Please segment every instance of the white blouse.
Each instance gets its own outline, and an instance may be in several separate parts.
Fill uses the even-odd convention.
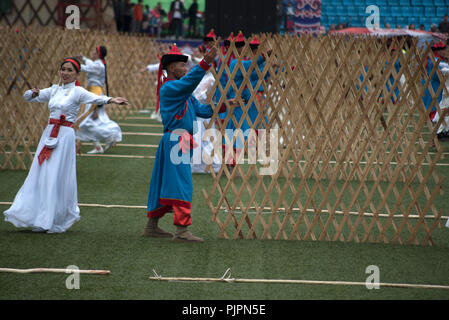
[[[106,104],[112,97],[104,96],[99,96],[86,90],[86,89],[80,86],[76,86],[74,81],[73,83],[59,85],[55,84],[48,88],[40,90],[38,96],[32,99],[32,90],[27,90],[24,94],[24,98],[29,102],[40,102],[44,103],[48,102],[50,113],[50,118],[54,118],[59,119],[63,113],[66,117],[66,121],[74,122],[76,121],[78,112],[81,104],[94,104],[101,105]]]
[[[440,107],[443,108],[448,108],[449,106],[449,96],[443,88],[442,99],[440,103]],[[440,72],[445,76],[448,76],[449,74],[449,64],[445,62],[441,61],[439,65]],[[446,80],[445,85],[448,91],[449,89],[449,76]]]
[[[86,72],[87,79],[88,83],[88,86],[98,86],[103,87],[105,82],[105,66],[102,61],[98,59],[94,61],[85,57],[83,57],[84,64],[81,64],[81,71]]]

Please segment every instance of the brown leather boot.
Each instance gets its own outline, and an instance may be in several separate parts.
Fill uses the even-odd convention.
[[[158,222],[159,218],[149,218],[148,222],[145,228],[144,229],[143,236],[146,237],[166,238],[170,238],[173,237],[173,234],[165,231],[158,227]]]
[[[177,226],[177,230],[173,238],[174,241],[181,242],[189,242],[187,241],[196,242],[203,242],[204,240],[202,238],[194,236],[191,232],[187,230],[187,227],[181,226]]]

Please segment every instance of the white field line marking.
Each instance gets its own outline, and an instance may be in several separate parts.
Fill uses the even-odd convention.
[[[151,136],[163,136],[163,133],[156,133],[140,132],[122,132],[122,135],[134,135]]]
[[[139,119],[146,120],[155,120],[150,118],[152,117],[141,116],[143,117],[138,117],[132,116],[134,117],[126,117],[126,120],[130,119],[133,120],[141,120]]]
[[[107,154],[87,154],[83,153],[80,157],[100,157],[121,158],[146,158],[153,159],[156,157],[154,156],[141,156],[129,155]],[[449,163],[437,163],[434,165],[439,166],[449,166]],[[384,163],[380,162],[375,162],[372,164],[378,164],[382,165]],[[390,165],[397,165],[397,162],[390,162]],[[338,162],[334,161],[329,161],[330,164],[335,164]],[[423,166],[429,166],[429,163],[422,163]],[[362,165],[368,163],[366,162],[360,162],[359,165]],[[411,166],[415,165],[412,163],[404,163]],[[294,163],[294,161],[292,160],[288,160],[288,163]],[[300,163],[306,163],[306,161],[301,159]],[[12,152],[8,151],[3,153],[7,154],[9,154]],[[248,159],[244,159],[244,160],[247,164],[249,161]],[[31,156],[35,154],[35,152],[30,152]],[[15,152],[18,154],[23,154],[23,152]],[[350,160],[349,164],[353,164],[352,160],[351,162]],[[258,160],[258,162],[263,162],[262,160]],[[319,161],[319,163],[323,163],[323,161]],[[349,162],[344,162],[347,163]]]
[[[76,156],[87,157],[99,157],[118,158],[132,158],[141,159],[146,158],[151,159],[155,159],[155,156],[151,156],[133,155],[127,155],[107,154],[90,154],[85,153]],[[30,152],[31,155],[33,155],[36,153],[34,152]],[[6,154],[10,154],[12,152],[5,152]],[[19,154],[23,154],[23,152],[16,152]]]
[[[78,203],[78,206],[83,207],[90,207],[113,208],[136,209],[147,209],[147,206],[139,205],[131,205],[109,204],[98,204]],[[367,213],[363,213],[363,216],[368,216],[370,217],[375,215],[369,212],[365,212]],[[0,202],[0,205],[12,205],[12,202]],[[408,218],[420,218],[419,215],[409,215]],[[423,218],[432,219],[436,217],[432,215],[428,215]],[[378,214],[379,217],[389,217],[389,214]],[[394,218],[403,218],[403,215],[393,215]],[[354,215],[359,215],[359,212],[349,212],[349,214]],[[279,209],[277,213],[283,213],[279,211],[285,211],[284,207]],[[269,215],[273,214],[270,212],[264,212],[261,214]],[[315,212],[314,209],[308,209],[305,211],[311,212]],[[441,219],[445,219],[449,218],[449,216],[441,216]],[[272,210],[268,207],[264,207],[264,210]],[[339,214],[343,214],[343,211],[335,211]],[[255,212],[249,212],[249,214],[258,214]],[[293,211],[300,211],[296,207]],[[326,210],[321,210],[324,212],[329,212]],[[255,207],[251,207],[252,210]],[[223,207],[221,210],[225,210]]]
[[[264,207],[262,214],[265,215],[271,215],[272,213],[270,207]],[[362,215],[366,217],[374,217],[376,214],[369,212],[364,212]],[[389,214],[380,213],[376,216],[387,218],[390,217]],[[418,215],[409,214],[406,218],[415,218],[417,219],[421,217]],[[359,212],[349,211],[348,214],[350,215],[359,216],[360,214]],[[234,213],[242,214],[241,207],[236,207]],[[277,214],[281,213],[285,213],[286,209],[284,208],[278,208]],[[402,214],[396,214],[392,216],[395,218],[402,218],[406,217]],[[423,218],[433,219],[436,217],[433,215],[427,215]],[[339,210],[335,210],[335,213],[341,215],[345,214],[344,212]],[[220,210],[225,212],[229,212],[225,207],[221,207]],[[310,208],[305,211],[314,213],[316,211]],[[329,214],[329,210],[323,208],[321,211]],[[248,211],[248,214],[257,214],[257,211]],[[299,208],[293,208],[292,211],[299,213]],[[441,219],[449,219],[449,216],[441,216]],[[257,209],[254,207],[250,207],[247,209],[253,210]]]
[[[159,146],[157,145],[139,144],[131,144],[121,143],[117,143],[116,146],[129,147],[143,147],[156,148]],[[83,145],[93,145],[93,143],[89,142],[82,142]],[[449,152],[445,152],[441,154],[444,155],[449,155]],[[428,154],[431,155],[435,155],[436,153],[429,152]],[[402,154],[402,152],[397,152],[398,154]],[[419,152],[418,155],[420,155],[423,153]],[[372,153],[370,150],[368,153]],[[388,151],[387,154],[389,153]],[[339,150],[338,152],[340,152]]]
[[[128,123],[130,124],[124,123],[118,123],[119,126],[128,127],[150,127],[159,128],[163,128],[163,125],[153,124],[140,124]]]
[[[129,205],[109,204],[94,204],[78,203],[78,206],[83,207],[93,207],[112,208],[117,208],[136,209],[147,209],[147,206]],[[11,202],[0,202],[0,205],[10,205],[13,203]]]
[[[122,147],[130,147],[147,148],[157,148],[158,146],[159,145],[149,144],[130,144],[120,143],[116,143],[115,146]],[[89,142],[82,142],[82,145],[93,145],[93,143]]]

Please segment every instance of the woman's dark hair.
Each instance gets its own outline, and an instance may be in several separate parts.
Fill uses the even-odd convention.
[[[104,59],[105,58],[107,54],[107,50],[106,47],[102,46],[97,47],[99,48],[99,52],[100,58]]]
[[[105,60],[105,58],[107,54],[107,50],[105,46],[98,46],[96,50],[100,58],[103,62],[105,67],[105,79],[106,95],[109,95],[108,85],[107,74],[107,68]]]
[[[65,58],[63,62],[61,63],[60,68],[61,69],[64,64],[68,62],[69,63],[74,67],[77,73],[81,72],[80,71],[80,67],[81,65],[79,61],[79,60],[73,57],[67,57],[69,58]]]

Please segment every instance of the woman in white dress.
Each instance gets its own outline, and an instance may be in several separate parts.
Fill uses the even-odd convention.
[[[444,116],[443,122],[437,130],[437,134],[440,139],[449,137],[449,93],[448,95],[449,89],[449,65],[446,61],[441,61],[439,65],[440,72],[445,76],[446,76],[446,80],[445,85],[447,90],[443,90],[442,97],[440,104],[440,108]],[[446,46],[444,50],[441,54],[447,61],[449,58],[449,46]],[[436,112],[435,122],[438,122],[439,116]],[[449,228],[449,217],[445,226]]]
[[[449,95],[447,91],[449,92],[449,78],[446,78],[445,85],[447,89],[442,91],[442,98],[439,104],[441,112],[445,115],[442,123],[437,130],[437,134],[438,138],[442,140],[446,140],[449,136]],[[449,64],[445,61],[449,61],[449,46],[445,45],[438,53],[439,57],[442,58],[438,67],[441,73],[445,76],[449,76]],[[431,120],[435,123],[439,122],[440,115],[436,111],[435,117]]]
[[[220,155],[214,152],[214,142],[219,141],[218,137],[216,133],[217,132],[213,123],[208,133],[207,131],[208,139],[203,141],[203,137],[206,132],[206,128],[205,124],[210,120],[197,116],[196,128],[196,132],[194,135],[194,139],[201,147],[199,148],[195,148],[191,160],[191,173],[206,173],[206,167],[209,162],[211,164],[211,168],[217,174],[221,167]],[[215,79],[211,72],[209,70],[194,91],[193,94],[198,101],[203,104],[207,104],[207,95],[214,85]],[[206,161],[205,155],[208,154],[210,161]],[[220,142],[220,152],[222,151]],[[213,143],[210,139],[214,141]]]
[[[109,118],[103,105],[87,104],[85,114],[89,112],[91,113],[80,123],[79,128],[76,132],[76,138],[82,141],[92,141],[95,148],[87,153],[104,153],[116,143],[122,141],[122,131],[118,124]],[[107,54],[107,49],[103,46],[97,46],[92,54],[91,59],[84,57],[80,57],[84,62],[81,66],[81,71],[86,73],[88,84],[88,90],[98,95],[104,94],[104,87],[106,87],[106,96],[108,93],[107,72],[105,58]],[[102,147],[101,142],[105,142],[105,148]],[[95,108],[92,112],[92,108]]]
[[[113,98],[106,96],[98,96],[77,85],[77,78],[80,71],[80,63],[74,58],[67,58],[62,62],[59,72],[62,84],[56,84],[42,90],[35,88],[25,91],[24,98],[29,102],[48,102],[50,113],[49,123],[41,137],[28,175],[24,183],[18,192],[11,207],[4,212],[5,220],[10,222],[17,227],[32,227],[35,232],[59,233],[64,232],[75,222],[80,219],[80,211],[78,206],[76,169],[75,133],[73,127],[73,123],[76,119],[81,104],[105,104],[109,103],[124,104],[128,103],[127,99],[119,97]]]
[[[443,89],[441,102],[439,104],[441,112],[444,117],[443,121],[437,130],[437,135],[438,139],[443,140],[447,139],[449,136],[449,73],[449,63],[446,61],[449,61],[449,46],[444,44],[438,48],[438,56],[441,60],[438,66],[440,71],[446,78],[445,84],[446,90]],[[438,123],[440,116],[437,111],[432,121],[434,123]],[[445,226],[449,228],[449,217],[446,222]]]

